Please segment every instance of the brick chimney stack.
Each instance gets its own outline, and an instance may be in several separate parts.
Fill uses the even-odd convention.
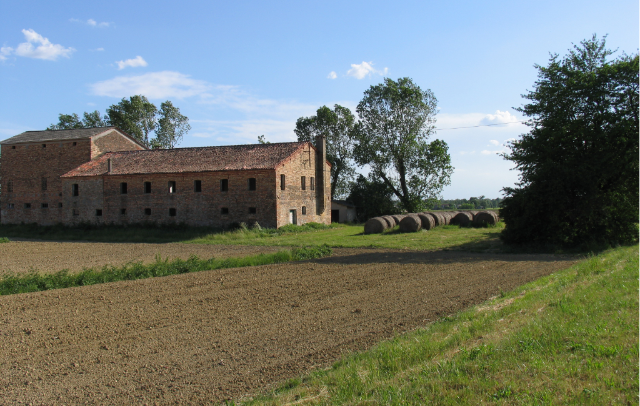
[[[316,136],[316,148],[317,152],[316,161],[316,214],[320,215],[324,213],[326,206],[325,201],[327,197],[325,195],[327,178],[326,169],[326,162],[327,158],[326,149],[326,136]]]

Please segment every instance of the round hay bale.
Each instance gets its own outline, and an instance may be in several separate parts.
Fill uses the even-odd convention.
[[[435,222],[435,226],[440,226],[445,225],[445,219],[443,215],[441,213],[437,212],[428,212],[429,215],[433,217]]]
[[[401,220],[406,216],[404,215],[391,215],[391,217],[393,217],[396,222],[396,224],[399,224]]]
[[[456,224],[464,227],[469,225],[473,220],[473,216],[471,213],[465,212],[460,212],[456,214],[452,220],[452,224]]]
[[[454,215],[450,212],[442,212],[441,214],[443,217],[445,221],[444,225],[449,225],[451,220],[453,216]]]
[[[401,220],[400,225],[400,232],[416,232],[420,230],[422,226],[422,221],[416,214],[410,214]]]
[[[421,228],[424,229],[428,230],[433,229],[436,225],[434,218],[430,213],[424,214],[426,213],[419,213],[418,216],[420,218],[421,222]]]
[[[474,226],[478,226],[493,225],[497,224],[498,220],[497,216],[494,212],[486,211],[481,211],[474,216],[473,221]]]
[[[364,234],[381,233],[388,228],[387,222],[379,217],[375,217],[370,219],[365,223],[364,230]]]
[[[382,217],[387,223],[389,227],[389,228],[393,228],[397,224],[395,220],[392,216],[382,216]]]

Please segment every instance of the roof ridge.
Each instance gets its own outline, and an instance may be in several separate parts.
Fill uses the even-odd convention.
[[[102,127],[90,127],[70,128],[65,129],[47,130],[49,129],[41,130],[33,130],[23,131],[21,134],[29,132],[48,132],[63,131],[80,130],[84,130],[102,128],[118,128],[115,126],[106,126]]]

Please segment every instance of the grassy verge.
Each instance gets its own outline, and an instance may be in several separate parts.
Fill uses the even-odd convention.
[[[80,272],[74,273],[64,270],[51,274],[42,274],[35,272],[24,274],[6,274],[0,277],[0,295],[4,295],[39,291],[89,285],[111,282],[164,276],[208,270],[263,265],[323,257],[331,254],[331,249],[326,246],[320,246],[296,248],[275,253],[236,258],[216,259],[200,259],[196,256],[191,256],[188,260],[176,259],[172,261],[158,257],[154,263],[144,265],[140,262],[127,264],[119,267],[111,266],[105,266],[99,269],[85,269]]]
[[[294,404],[317,405],[412,404],[501,404],[518,405],[559,404],[638,404],[638,246],[614,249],[590,258],[570,268],[518,288],[482,305],[443,319],[424,328],[380,344],[367,352],[346,357],[329,369],[286,382],[269,394],[239,403],[247,405],[277,405]]]

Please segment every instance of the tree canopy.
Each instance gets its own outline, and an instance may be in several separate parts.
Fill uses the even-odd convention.
[[[530,102],[517,109],[529,118],[530,132],[510,144],[511,152],[504,154],[504,158],[513,161],[520,172],[519,182],[512,188],[504,188],[505,198],[502,203],[501,215],[507,224],[501,238],[508,243],[533,243],[564,246],[575,246],[587,244],[613,244],[638,241],[638,151],[638,79],[638,54],[630,56],[624,54],[613,60],[607,60],[614,52],[606,48],[605,38],[599,39],[594,35],[591,39],[583,41],[562,58],[552,53],[548,66],[534,65],[538,70],[538,77],[533,90],[522,96]]]
[[[393,199],[393,190],[384,182],[378,179],[371,177],[367,178],[363,175],[359,175],[355,182],[352,182],[349,194],[347,200],[356,206],[357,220],[363,222],[373,217],[398,213],[399,211]]]
[[[59,123],[50,125],[47,129],[52,130],[116,126],[146,146],[154,148],[174,148],[191,128],[187,117],[181,114],[179,108],[175,107],[170,101],[166,101],[161,104],[160,110],[144,96],[136,95],[129,98],[123,98],[119,103],[111,105],[107,110],[107,114],[103,117],[98,110],[91,113],[85,112],[82,119],[76,114],[59,114]],[[155,134],[155,138],[150,137]]]
[[[294,131],[300,141],[309,141],[314,143],[317,136],[326,136],[327,158],[331,165],[331,196],[345,196],[348,192],[348,186],[355,173],[353,158],[353,142],[351,133],[355,122],[355,118],[350,109],[336,104],[333,110],[326,106],[319,107],[315,116],[301,117],[297,120]]]
[[[359,165],[369,165],[372,176],[383,181],[399,200],[402,207],[409,212],[415,212],[423,210],[438,198],[444,186],[450,185],[450,177],[454,169],[451,165],[447,144],[441,140],[428,141],[435,131],[437,100],[430,90],[423,90],[409,78],[401,78],[396,81],[385,77],[384,83],[369,88],[356,108],[360,119],[353,132],[355,141],[354,158]]]

